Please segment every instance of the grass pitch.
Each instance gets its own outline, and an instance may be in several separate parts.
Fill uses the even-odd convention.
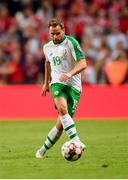
[[[76,121],[76,126],[82,141],[87,143],[87,149],[79,160],[75,162],[71,162],[67,161],[61,156],[60,149],[62,144],[68,139],[64,132],[62,136],[55,146],[47,152],[46,156],[42,159],[35,159],[35,152],[41,145],[44,141],[47,134],[52,127],[55,123],[55,121],[0,121],[0,178],[5,179],[13,178],[14,179],[24,178],[29,179],[45,179],[49,178],[64,179],[68,178],[73,179],[90,179],[98,178],[96,179],[121,178],[128,178],[128,121],[93,121]]]

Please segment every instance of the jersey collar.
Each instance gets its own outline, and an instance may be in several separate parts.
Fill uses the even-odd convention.
[[[61,43],[66,39],[66,35],[65,34]]]

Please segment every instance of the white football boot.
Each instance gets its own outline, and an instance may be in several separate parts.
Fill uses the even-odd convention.
[[[38,158],[39,159],[43,157],[46,152],[47,151],[43,152],[45,151],[41,151],[41,149],[38,149],[35,155],[37,159]]]
[[[83,143],[80,141],[80,142],[82,146],[83,151],[88,147]]]

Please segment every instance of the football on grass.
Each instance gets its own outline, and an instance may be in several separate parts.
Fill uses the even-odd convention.
[[[79,142],[75,141],[69,141],[65,142],[62,146],[61,151],[62,156],[67,160],[70,161],[74,161],[78,160],[81,156],[83,151],[82,150],[82,146]]]

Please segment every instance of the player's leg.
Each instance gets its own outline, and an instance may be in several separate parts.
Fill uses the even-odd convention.
[[[64,97],[58,96],[60,97],[56,97],[54,100],[54,102],[58,110],[60,116],[60,120],[62,124],[63,128],[68,136],[70,137],[68,138],[75,140],[79,140],[79,136],[78,136],[74,121],[73,120],[71,116],[69,115],[68,110],[67,101]]]
[[[53,127],[48,134],[48,135],[44,143],[39,150],[37,150],[36,154],[36,158],[42,158],[42,157],[46,152],[46,151],[52,147],[57,141],[60,137],[62,133],[63,129],[60,119],[59,115],[57,121],[56,126]]]
[[[72,118],[73,115],[77,106],[78,102],[80,98],[80,92],[79,92],[73,88],[67,87],[63,89],[62,89],[58,95],[55,95],[54,93],[53,99],[54,97],[54,102],[58,110],[60,117],[61,122],[65,131],[71,140],[75,140],[80,141],[75,125],[74,120]],[[85,146],[82,142],[83,149],[85,149]]]
[[[73,88],[69,87],[68,89],[67,87],[68,98],[68,102],[67,100],[68,106],[68,111],[72,118],[74,114],[78,104],[80,97],[80,92]],[[82,145],[84,151],[86,149],[86,145],[79,140],[81,139],[78,140]]]
[[[70,139],[79,139],[75,126],[75,124],[73,120],[68,111],[68,104],[67,106],[68,94],[66,92],[67,86],[64,85],[59,83],[54,83],[56,84],[51,85],[52,98],[53,98],[54,102],[60,116],[60,120],[62,124],[63,128],[66,132]]]

